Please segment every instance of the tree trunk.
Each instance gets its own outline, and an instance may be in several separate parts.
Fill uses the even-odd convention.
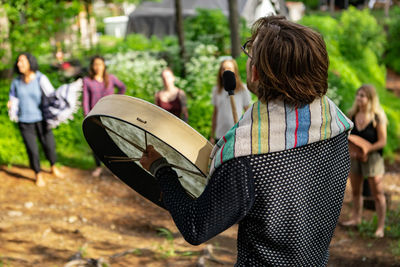
[[[80,39],[80,44],[85,48],[90,48],[89,29],[87,16],[87,12],[85,11],[80,11],[79,14],[79,21]]]
[[[84,4],[84,11],[79,12],[79,22],[81,38],[81,45],[85,47],[86,48],[92,48],[97,42],[96,30],[96,26],[95,19],[93,15],[93,10],[92,1],[88,0],[85,0],[83,4]]]
[[[331,14],[333,14],[335,10],[335,0],[329,0],[329,5]]]
[[[284,0],[279,0],[279,15],[283,15],[283,16],[287,17],[289,16],[287,7],[286,6],[286,1]]]
[[[228,0],[229,10],[229,20],[231,35],[231,55],[233,58],[237,58],[240,54],[240,46],[239,25],[239,19],[238,4],[238,0]]]
[[[11,46],[9,40],[9,24],[8,17],[6,12],[2,6],[0,6],[0,60],[2,67],[1,65],[0,72],[0,77],[9,78],[11,77],[12,71],[12,57]]]
[[[180,49],[180,55],[182,63],[181,76],[181,77],[185,77],[186,73],[185,67],[186,59],[184,41],[184,35],[183,22],[182,11],[181,0],[175,0],[175,6],[176,26],[176,31],[178,36],[178,40]]]
[[[389,17],[389,9],[391,1],[392,0],[386,0],[384,6],[384,12],[386,17]]]

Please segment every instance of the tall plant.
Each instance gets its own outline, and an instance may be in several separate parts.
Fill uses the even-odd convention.
[[[386,50],[387,48],[387,53],[385,58],[385,62],[398,73],[400,73],[400,17],[400,7],[398,6],[397,6],[393,8],[393,13],[394,15],[388,24],[388,40]]]
[[[73,21],[69,20],[78,14],[80,7],[79,1],[75,0],[69,1],[63,0],[57,1],[57,5],[53,1],[41,0],[1,0],[0,4],[6,12],[9,23],[9,41],[11,46],[11,50],[14,58],[16,53],[27,51],[37,55],[50,52],[52,49],[49,39],[67,28]]]
[[[388,142],[385,148],[385,154],[391,156],[400,145],[400,102],[390,93],[386,91],[385,86],[386,69],[382,62],[382,57],[386,42],[383,29],[377,22],[368,10],[358,10],[354,8],[349,8],[349,10],[343,12],[339,19],[335,19],[328,16],[307,16],[302,19],[301,23],[317,30],[323,35],[326,43],[330,62],[328,82],[329,82],[329,93],[344,111],[348,111],[354,100],[356,90],[363,84],[372,84],[376,87],[383,107],[389,119],[388,136]]]

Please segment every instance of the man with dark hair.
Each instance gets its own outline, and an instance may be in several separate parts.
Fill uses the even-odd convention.
[[[273,16],[259,19],[253,26],[252,37],[242,48],[248,57],[247,66],[247,87],[258,97],[258,101],[251,106],[239,121],[215,146],[211,154],[210,179],[204,191],[196,200],[186,194],[175,172],[168,163],[152,146],[148,146],[140,163],[158,179],[163,192],[163,200],[184,238],[191,244],[203,243],[238,222],[238,256],[236,266],[326,266],[329,255],[329,246],[340,212],[349,169],[349,158],[347,136],[353,125],[325,94],[327,90],[328,57],[323,39],[319,34],[309,28],[287,21],[284,17]]]

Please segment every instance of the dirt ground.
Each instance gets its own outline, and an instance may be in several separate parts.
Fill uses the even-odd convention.
[[[394,92],[399,98],[400,96],[400,75],[390,69],[387,69],[386,82],[386,88],[390,91]]]
[[[110,174],[95,178],[90,175],[90,171],[61,167],[66,177],[60,180],[46,173],[46,187],[38,188],[31,179],[32,175],[30,169],[14,166],[1,166],[0,171],[0,266],[75,266],[72,261],[74,257],[86,261],[91,258],[112,266],[194,266],[201,261],[206,262],[205,266],[233,266],[236,256],[236,225],[203,245],[193,247],[184,241],[167,212],[144,199]],[[391,254],[391,246],[395,240],[386,237],[382,239],[362,238],[357,231],[350,231],[338,226],[331,244],[331,254],[329,266],[400,266],[400,258]],[[391,209],[397,208],[400,202],[400,160],[390,167],[384,181],[385,190],[391,193]],[[350,196],[347,189],[340,221],[348,218],[350,207]],[[365,218],[371,218],[373,212],[365,211]],[[206,252],[213,248],[212,258]],[[168,233],[168,229],[171,234],[168,239],[163,233]]]

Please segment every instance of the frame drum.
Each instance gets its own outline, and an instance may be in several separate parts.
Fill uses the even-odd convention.
[[[110,95],[100,99],[83,121],[83,133],[90,147],[109,170],[123,182],[143,196],[159,206],[165,208],[161,199],[161,190],[156,179],[140,165],[139,161],[147,145],[152,145],[161,155],[165,157],[177,173],[181,184],[189,196],[196,198],[202,193],[208,181],[208,163],[210,154],[213,147],[203,136],[179,118],[159,107],[144,100],[124,95]]]

